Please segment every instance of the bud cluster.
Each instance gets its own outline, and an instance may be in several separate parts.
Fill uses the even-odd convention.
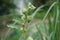
[[[34,11],[36,7],[34,6],[30,3],[28,3],[28,7],[23,9],[22,12],[24,15],[22,18],[24,20],[28,19],[27,20],[29,23],[32,19],[32,17],[33,16],[29,15],[30,14]]]

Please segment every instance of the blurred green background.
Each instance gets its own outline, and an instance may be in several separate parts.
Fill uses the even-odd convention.
[[[0,0],[0,40],[60,40],[60,31],[59,33],[60,27],[60,0]],[[30,2],[33,3],[29,5],[31,6],[28,6],[29,1]],[[36,9],[33,10],[33,9],[35,5]],[[25,14],[23,12],[27,12]],[[22,11],[23,9],[25,10],[23,11]],[[27,8],[25,9],[23,8]],[[34,18],[31,18],[32,17]]]

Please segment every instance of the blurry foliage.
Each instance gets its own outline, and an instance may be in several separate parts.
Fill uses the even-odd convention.
[[[15,31],[9,35],[9,36],[7,35],[5,36],[4,40],[60,40],[60,32],[59,33],[60,25],[59,24],[60,24],[60,20],[59,19],[60,19],[60,17],[59,17],[60,15],[59,14],[60,14],[59,10],[60,11],[60,9],[59,9],[60,7],[59,7],[60,5],[59,5],[59,0],[54,0],[50,7],[47,8],[48,10],[41,9],[45,7],[47,7],[45,5],[42,5],[39,7],[36,10],[35,7],[30,3],[28,4],[28,8],[25,8],[22,10],[23,15],[20,15],[20,16],[16,15],[13,17],[12,21],[13,21],[13,23],[7,25],[9,29],[13,29]],[[37,24],[34,27],[36,27],[36,29],[33,29],[33,27],[30,28],[31,25],[30,25],[31,20],[34,19],[34,17],[38,16],[37,17],[41,17],[43,19]],[[51,21],[51,18],[53,18],[53,20]],[[37,32],[34,32],[35,30],[37,30]],[[51,10],[53,11],[51,12]],[[50,14],[52,14],[51,16]],[[47,19],[47,21],[45,19]],[[39,14],[37,15],[37,14]],[[33,31],[31,32],[31,31]],[[31,13],[31,14],[30,13]],[[33,29],[33,30],[32,29]],[[31,34],[30,34],[31,33]]]
[[[15,9],[16,7],[14,3],[13,4],[13,0],[0,0],[0,16],[8,14],[11,12],[10,9]]]
[[[10,28],[16,30],[12,33],[11,34],[10,36],[7,36],[9,37],[4,39],[9,40],[24,40],[29,36],[28,32],[29,34],[29,27],[28,26],[31,21],[33,18],[31,15],[33,14],[30,15],[29,13],[33,13],[33,12],[35,8],[30,2],[28,5],[28,8],[26,10],[25,7],[22,11],[23,15],[21,17],[21,15],[19,16],[15,16],[12,21],[14,22],[11,24],[6,25]],[[27,40],[33,40],[30,36]],[[29,11],[28,12],[28,10],[29,10]]]
[[[44,16],[41,22],[35,25],[36,29],[37,29],[37,32],[34,33],[30,35],[29,32],[31,32],[29,31],[29,25],[28,24],[30,23],[30,20],[32,20],[37,14],[41,10],[41,8],[46,7],[43,5],[37,8],[35,11],[33,11],[33,12],[31,11],[31,12],[29,12],[32,9],[32,7],[34,8],[33,6],[28,6],[28,8],[27,9],[25,9],[22,11],[24,15],[22,16],[23,21],[21,21],[22,24],[21,24],[21,26],[16,26],[16,21],[17,23],[20,24],[19,22],[20,21],[15,19],[15,22],[13,23],[13,25],[8,25],[8,27],[10,27],[10,28],[15,28],[16,29],[18,28],[19,30],[22,30],[22,34],[20,36],[19,40],[26,40],[27,38],[28,40],[60,40],[60,32],[59,32],[59,29],[60,29],[59,25],[58,25],[59,23],[58,23],[58,19],[59,19],[59,13],[60,13],[59,11],[60,11],[60,9],[59,9],[59,5],[58,5],[59,4],[59,1],[57,0],[57,1],[52,3],[52,5],[48,9],[47,12],[45,11],[45,12],[43,12],[41,11],[42,13],[46,13],[41,16]],[[52,13],[51,10],[53,10],[53,14],[50,16],[50,13]],[[53,21],[52,22],[50,18],[51,18],[51,16],[53,17]],[[31,13],[32,12],[32,14],[31,15],[28,15],[28,13]],[[47,21],[45,19],[47,18]],[[29,5],[31,5],[30,3]],[[28,9],[30,10],[28,11]],[[33,30],[31,29],[31,31]],[[30,38],[29,36],[31,36]],[[32,19],[29,18],[32,18]],[[54,8],[52,9],[52,8]],[[16,28],[16,27],[18,27]],[[21,28],[21,27],[23,27]],[[30,9],[29,8],[30,8]],[[46,21],[46,22],[45,21]],[[19,28],[20,27],[20,28]],[[21,32],[20,32],[21,33]],[[22,35],[22,36],[21,36]],[[58,35],[59,35],[59,36]]]
[[[33,0],[33,2],[34,6],[38,7],[45,4],[47,5],[46,8],[50,6],[53,2],[53,0]]]
[[[4,27],[3,29],[4,26],[5,28],[7,24],[11,23],[11,20],[14,16],[14,14],[12,14],[12,11],[16,11],[14,10],[16,7],[15,3],[14,5],[14,0],[0,0],[0,27],[3,31]],[[1,26],[2,26],[2,27],[1,27]]]
[[[33,0],[33,4],[37,7],[43,4],[46,4],[48,0]]]

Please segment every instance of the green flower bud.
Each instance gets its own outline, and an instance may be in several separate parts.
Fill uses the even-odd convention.
[[[23,14],[26,14],[27,13],[27,9],[25,7],[22,11]]]
[[[22,32],[23,28],[23,27],[21,27],[20,29]]]
[[[30,6],[32,5],[29,1],[28,6],[28,7],[32,7]]]
[[[27,7],[31,10],[33,8],[29,7]]]
[[[33,10],[37,7],[34,6],[30,3],[29,2],[28,7],[30,10]]]
[[[33,40],[33,38],[29,36],[27,39],[28,40]]]
[[[27,19],[29,23],[33,18],[31,17],[33,16],[27,16]]]

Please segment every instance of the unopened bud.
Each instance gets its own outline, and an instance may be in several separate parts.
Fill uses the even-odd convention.
[[[33,10],[37,7],[34,6],[30,3],[29,2],[28,7],[30,10]]]
[[[25,8],[22,10],[23,14],[26,14],[27,13],[27,9]]]
[[[29,22],[32,20],[32,16],[27,16],[28,23]]]
[[[21,27],[20,29],[22,32],[23,28],[23,27]]]
[[[27,39],[28,40],[33,40],[33,38],[29,36]]]

